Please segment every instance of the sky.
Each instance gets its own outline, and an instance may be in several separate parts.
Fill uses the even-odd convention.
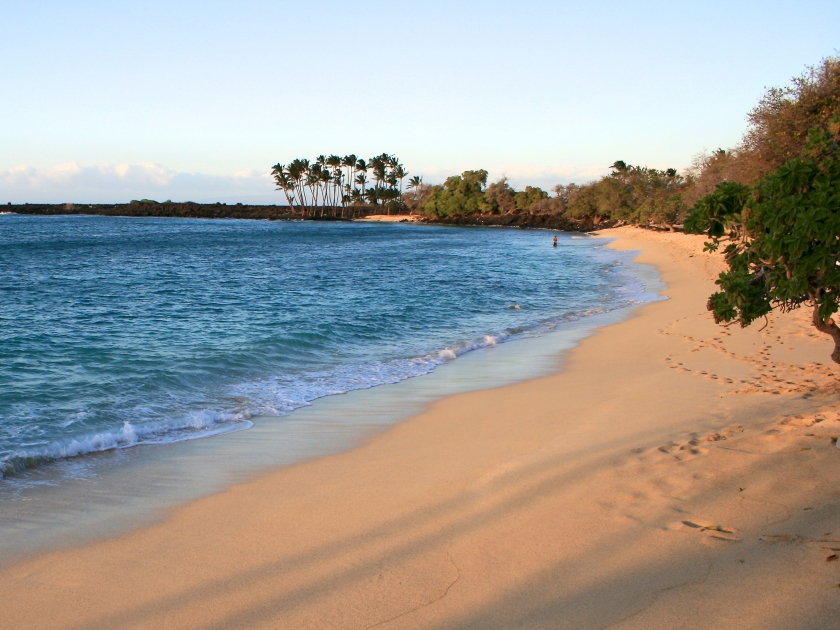
[[[125,202],[135,198],[284,204],[269,175],[272,164],[321,154],[396,155],[411,173],[432,184],[467,169],[487,168],[492,180],[506,174],[516,187],[590,181],[604,174],[615,160],[661,168],[686,168],[698,153],[735,145],[746,128],[746,115],[769,87],[780,86],[840,48],[840,1],[646,2],[553,1],[336,2],[132,0],[99,2],[29,0],[0,2],[0,203]]]

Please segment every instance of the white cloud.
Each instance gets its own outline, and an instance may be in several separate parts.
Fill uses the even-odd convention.
[[[28,166],[20,166],[0,171],[0,202],[25,203],[124,203],[133,199],[148,198],[158,200],[213,202],[217,201],[274,204],[284,203],[285,199],[275,191],[269,172],[262,173],[251,170],[240,171],[230,176],[222,176],[177,172],[159,164],[146,162],[131,164],[124,163],[81,166],[75,163],[62,164],[48,169],[38,169]]]

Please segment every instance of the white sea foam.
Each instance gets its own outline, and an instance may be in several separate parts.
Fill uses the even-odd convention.
[[[133,424],[126,420],[120,428],[54,442],[46,446],[33,449],[20,449],[7,454],[0,463],[0,479],[10,474],[18,472],[46,462],[76,457],[87,454],[131,447],[144,444],[161,444],[201,438],[250,428],[254,424],[243,415],[207,410],[203,410],[176,418],[139,424]]]

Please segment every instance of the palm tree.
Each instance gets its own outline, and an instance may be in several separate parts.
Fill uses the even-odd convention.
[[[405,169],[402,164],[397,164],[394,169],[394,174],[397,180],[399,180],[399,194],[400,200],[402,200],[403,188],[403,180],[407,177],[408,173]]]
[[[327,165],[331,170],[331,178],[330,205],[334,207],[338,205],[341,199],[342,191],[342,187],[343,173],[341,169],[343,163],[342,158],[336,155],[330,155],[326,160]]]
[[[292,201],[293,197],[290,195],[290,191],[293,190],[294,185],[289,176],[285,168],[285,165],[278,163],[272,168],[272,172],[274,179],[278,186],[277,190],[282,190],[287,200],[287,202],[291,210],[294,211],[294,206]]]
[[[299,208],[303,214],[306,214],[306,198],[304,188],[309,169],[309,161],[305,159],[295,159],[289,166],[287,170],[289,178],[292,182],[296,192],[295,196],[297,200]]]
[[[383,190],[385,198],[389,200],[389,201],[394,200],[398,197],[400,193],[397,187],[398,178],[397,177],[396,170],[392,168],[386,175],[385,181],[388,187]],[[390,214],[391,206],[394,204],[388,203],[387,206],[387,214]]]
[[[359,185],[361,188],[361,192],[360,190],[359,195],[363,200],[365,197],[365,192],[367,192],[367,186],[368,182],[367,175],[365,175],[363,171],[356,176],[356,180],[354,183]]]
[[[359,189],[354,187],[351,191],[349,196],[350,202],[353,206],[360,205],[364,204],[364,199]],[[355,207],[351,207],[351,216],[355,217],[357,211]]]
[[[326,168],[321,168],[319,174],[319,182],[323,185],[323,189],[321,192],[322,203],[321,212],[321,216],[324,216],[327,204],[328,201],[332,202],[330,191],[331,191],[333,178],[331,172]]]
[[[361,189],[360,194],[363,199],[366,191],[366,185],[368,182],[367,175],[363,172],[361,172],[357,175],[354,183],[359,185]]]
[[[369,167],[364,159],[358,159],[356,165],[355,169],[358,174],[355,179],[354,184],[356,183],[360,184],[362,187],[360,194],[364,199],[365,186],[368,182],[366,175]]]
[[[371,205],[378,205],[378,200],[380,196],[380,188],[369,188],[362,193],[362,197]]]
[[[383,153],[366,161],[350,154],[343,157],[333,154],[328,156],[320,155],[314,160],[296,159],[287,165],[277,163],[271,171],[278,190],[282,190],[292,211],[299,212],[305,216],[314,216],[320,206],[320,216],[324,216],[328,211],[336,215],[341,205],[341,217],[345,216],[347,205],[366,202],[375,205],[387,205],[389,215],[397,203],[403,201],[403,185],[408,173],[396,156]],[[409,180],[408,190],[413,189],[416,195],[423,180],[418,176]],[[375,185],[371,186],[367,174],[371,169]]]
[[[414,202],[416,203],[423,186],[423,179],[421,175],[417,175],[411,178],[410,177],[407,187],[408,190],[412,190],[412,197]]]
[[[311,199],[314,217],[314,208],[317,207],[319,198],[321,179],[321,175],[322,169],[320,163],[316,161],[315,163],[311,164],[306,176],[306,184],[310,190]]]
[[[373,172],[374,178],[376,181],[376,187],[378,188],[382,187],[382,183],[386,177],[387,166],[386,163],[380,156],[369,159],[369,165]]]
[[[324,197],[327,189],[322,190],[323,178],[322,172],[326,169],[326,156],[322,154],[317,157],[314,164],[312,165],[312,169],[314,172],[314,178],[316,181],[316,196],[313,202],[313,217],[315,213],[315,209],[319,203],[319,199],[322,204],[325,202]]]
[[[354,186],[357,158],[355,154],[346,155],[342,160],[342,166],[348,169],[347,174],[346,182],[344,189],[345,194],[342,197],[342,205],[346,205],[351,199],[351,188]]]

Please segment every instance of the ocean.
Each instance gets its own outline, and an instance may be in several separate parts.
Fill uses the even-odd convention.
[[[247,430],[258,416],[281,424],[294,411],[318,399],[422,376],[476,349],[548,334],[566,324],[654,299],[637,275],[625,272],[633,254],[609,250],[604,239],[558,232],[558,247],[552,247],[554,232],[396,224],[58,216],[39,217],[0,214],[0,472],[6,481],[50,464],[146,444],[165,444]]]

